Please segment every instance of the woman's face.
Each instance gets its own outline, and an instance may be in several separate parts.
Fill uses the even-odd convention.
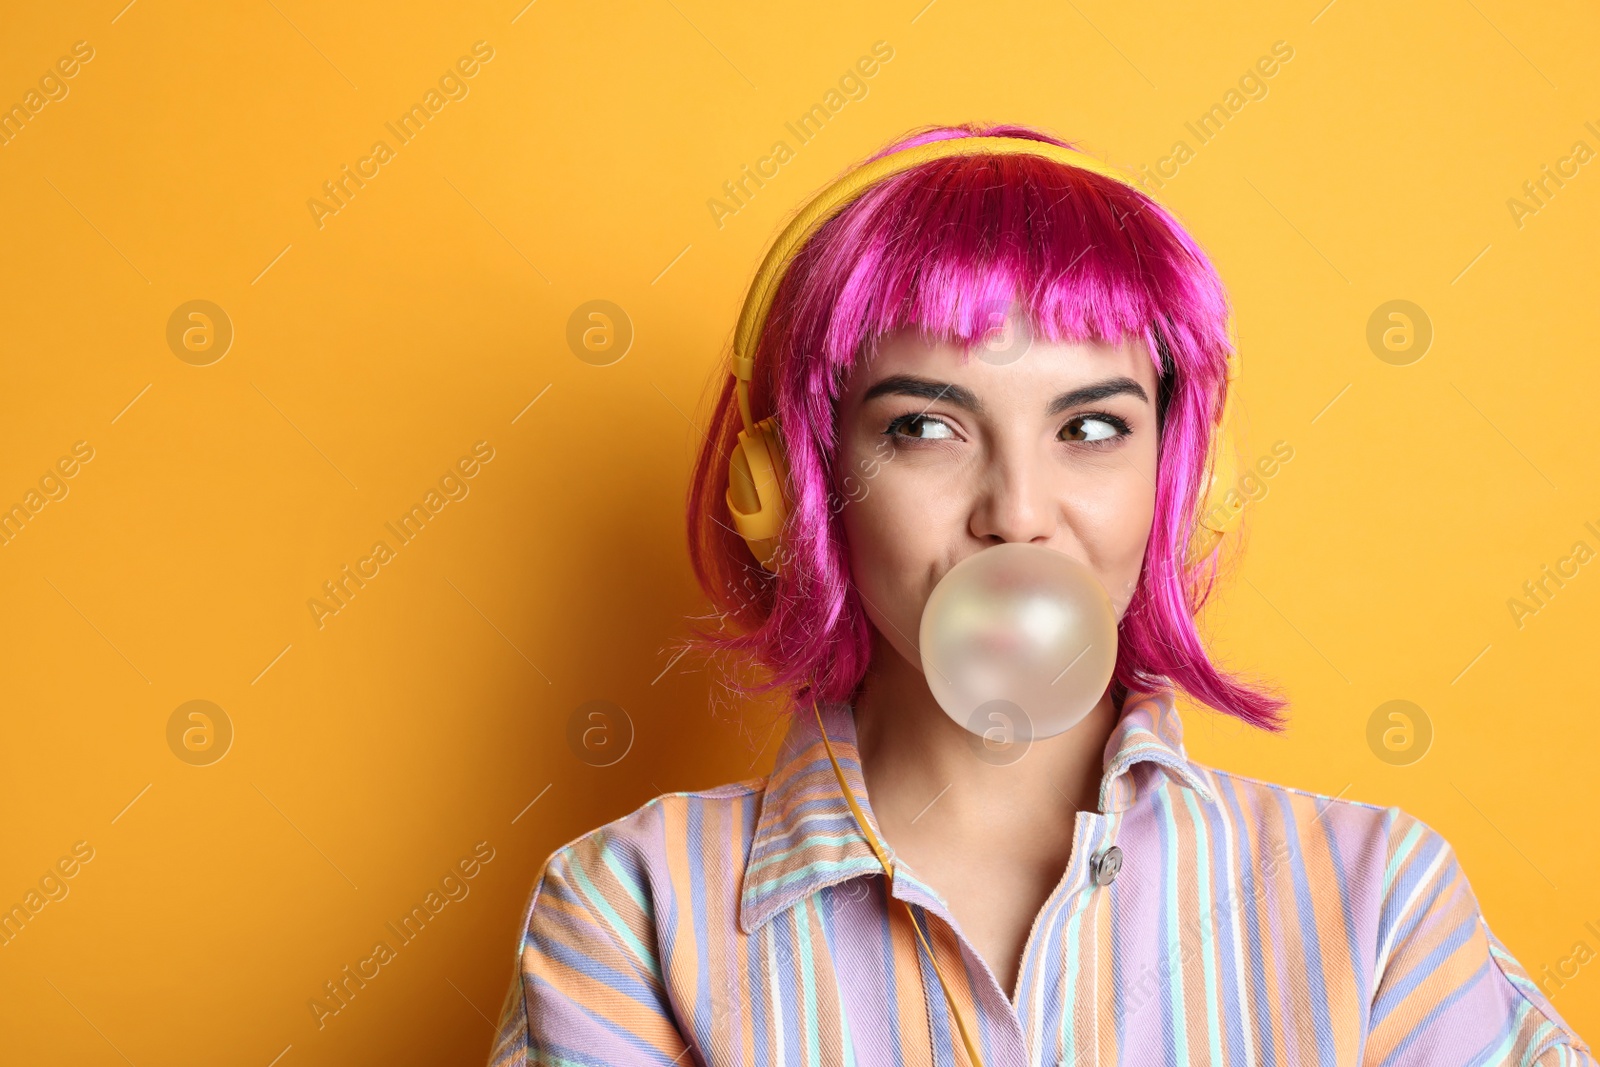
[[[1036,341],[1020,357],[991,355],[978,345],[964,362],[960,345],[923,341],[912,330],[885,338],[876,358],[857,363],[837,408],[841,449],[832,484],[839,495],[853,581],[874,627],[911,665],[920,664],[916,640],[923,608],[933,588],[952,566],[976,552],[1003,542],[1031,542],[1064,552],[1092,568],[1122,618],[1136,586],[1153,516],[1158,451],[1156,371],[1142,344],[1052,344]]]

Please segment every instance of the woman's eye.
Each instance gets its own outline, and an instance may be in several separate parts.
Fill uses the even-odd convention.
[[[918,414],[900,416],[891,422],[885,431],[885,435],[907,437],[918,439],[947,439],[953,437],[954,433],[949,425],[936,417]]]
[[[1064,439],[1091,444],[1099,444],[1129,433],[1129,429],[1123,421],[1112,416],[1096,415],[1080,415],[1070,420],[1063,429]]]

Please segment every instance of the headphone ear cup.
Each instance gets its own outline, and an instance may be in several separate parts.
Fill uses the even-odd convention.
[[[779,539],[788,511],[786,493],[788,470],[781,439],[774,418],[770,417],[755,424],[754,433],[740,430],[730,458],[728,486],[725,497],[733,525],[764,569],[776,574]]]
[[[1234,411],[1239,371],[1236,325],[1230,313],[1226,324],[1229,344],[1223,383],[1223,411],[1213,436],[1206,484],[1200,495],[1199,511],[1186,553],[1186,567],[1192,568],[1200,564],[1216,550],[1225,536],[1240,526],[1246,500],[1237,488],[1238,469],[1236,428]]]
[[[1218,441],[1205,490],[1202,494],[1199,514],[1189,545],[1187,565],[1191,567],[1199,564],[1215,550],[1225,535],[1237,528],[1241,520],[1245,501],[1236,487],[1238,465],[1232,436],[1229,432]]]

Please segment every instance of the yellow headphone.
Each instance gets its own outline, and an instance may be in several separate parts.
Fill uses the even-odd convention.
[[[1089,155],[1050,143],[1015,137],[967,137],[935,141],[889,154],[857,168],[815,196],[782,232],[767,253],[746,297],[736,330],[731,367],[743,426],[731,455],[725,500],[735,528],[766,571],[777,573],[779,538],[788,513],[788,470],[781,438],[774,416],[753,422],[749,391],[757,345],[778,288],[799,248],[823,225],[879,181],[933,160],[978,155],[1027,155],[1081,168],[1123,183],[1149,197],[1129,177]],[[1210,554],[1223,536],[1237,526],[1244,507],[1242,495],[1232,491],[1237,468],[1231,431],[1234,389],[1237,373],[1236,337],[1230,316],[1224,409],[1208,460],[1209,477],[1202,492],[1199,519],[1188,547],[1186,562],[1190,567]]]

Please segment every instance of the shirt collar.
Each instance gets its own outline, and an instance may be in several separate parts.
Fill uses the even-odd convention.
[[[778,912],[822,888],[861,875],[883,870],[866,838],[860,832],[833,773],[814,713],[807,707],[793,715],[766,786],[741,889],[739,926],[749,934]],[[1099,803],[1102,814],[1124,811],[1164,779],[1192,789],[1209,803],[1214,798],[1200,771],[1187,760],[1172,689],[1130,692],[1105,749]],[[848,705],[823,703],[818,706],[846,783],[894,864],[894,850],[884,839],[868,799],[859,757],[853,713]],[[927,895],[914,883],[906,895],[918,899]],[[906,877],[897,867],[897,885]]]

